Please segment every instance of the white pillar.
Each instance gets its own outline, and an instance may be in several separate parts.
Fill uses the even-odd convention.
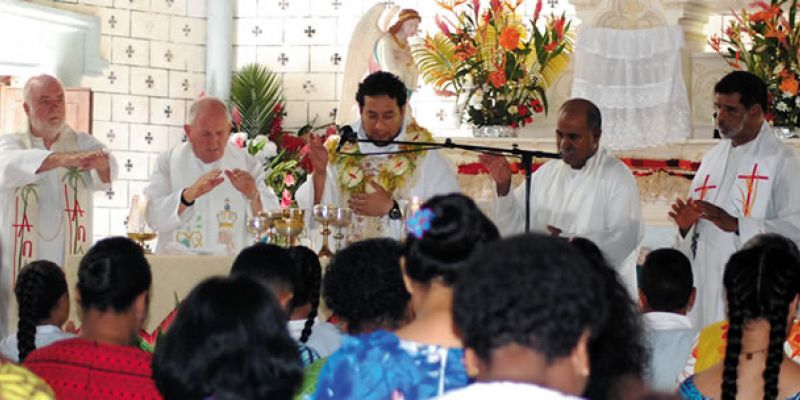
[[[206,55],[206,93],[220,98],[226,101],[230,94],[230,84],[232,73],[232,44],[233,12],[234,2],[226,0],[207,0],[207,24]]]

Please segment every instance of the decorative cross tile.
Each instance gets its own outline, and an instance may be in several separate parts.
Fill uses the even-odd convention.
[[[165,4],[166,3],[168,7],[172,7],[172,4],[173,6],[175,0],[165,0]]]
[[[335,10],[338,10],[339,8],[342,4],[339,0],[334,0],[331,4]]]
[[[124,163],[124,168],[125,166],[127,172],[130,172],[132,169],[134,165],[132,163],[131,159],[127,159],[125,165]]]
[[[330,60],[332,63],[332,64],[337,66],[341,63],[342,59],[341,55],[337,52],[331,56]]]
[[[182,28],[183,34],[184,32],[185,37],[188,37],[191,32],[191,29],[189,25],[188,24],[184,24],[186,25]]]
[[[251,32],[252,32],[254,36],[258,37],[264,31],[259,27],[261,26],[256,25]]]
[[[113,188],[109,188],[106,192],[106,196],[109,200],[113,200],[113,199],[115,195],[115,191],[114,193]]]
[[[558,0],[547,0],[547,2],[550,6],[552,8],[556,8],[554,7],[558,4]]]
[[[168,106],[164,109],[164,113],[166,117],[167,118],[171,118],[171,113],[172,115],[173,111],[170,105],[166,105]]]
[[[182,87],[184,92],[188,92],[190,86],[188,78],[184,78],[181,84]]]
[[[109,18],[108,22],[109,26],[113,29],[115,29],[116,25],[118,22],[114,15],[113,15]]]
[[[183,143],[187,142],[187,138],[186,134],[182,134],[181,138],[181,142]]]
[[[314,91],[315,91],[315,86],[311,80],[307,80],[303,83],[302,87],[304,91],[308,94]]]
[[[278,4],[281,9],[282,10],[286,10],[289,6],[289,2],[286,0],[280,0]]]
[[[116,75],[114,71],[110,71],[110,72],[107,78],[108,78],[109,82],[113,85],[118,77]]]
[[[167,62],[171,63],[174,57],[174,55],[171,50],[172,49],[168,49],[165,53],[164,56]]]
[[[127,229],[128,224],[129,220],[129,216],[126,216],[123,222],[123,224],[126,228]],[[132,1],[134,0],[130,0]]]
[[[446,115],[444,109],[440,109],[436,114],[436,116],[439,120],[443,122]]]
[[[329,113],[329,117],[332,119],[335,119],[337,115],[338,111],[338,108],[334,107],[334,109],[333,107]]]
[[[132,57],[135,52],[132,46],[133,45],[128,45],[127,50],[126,48],[125,52],[128,56],[128,58],[132,58]]]
[[[109,142],[113,142],[116,137],[116,135],[113,129],[109,129],[109,130],[106,134],[106,136]]]
[[[144,138],[148,145],[152,144],[152,142],[154,139],[151,132],[149,131],[148,131]]]
[[[153,87],[154,83],[154,81],[151,75],[148,75],[145,81],[146,84],[149,89],[150,89]]]
[[[313,38],[316,32],[314,28],[310,25],[308,25],[304,31],[304,32],[308,38]]]
[[[125,112],[126,111],[128,115],[132,115],[132,114],[135,109],[132,104],[132,102],[128,102],[128,103],[125,108]]]
[[[283,66],[284,66],[288,63],[289,59],[286,55],[285,53],[281,53],[279,57],[278,58],[278,62]]]

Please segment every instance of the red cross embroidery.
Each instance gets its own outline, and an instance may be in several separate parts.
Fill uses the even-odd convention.
[[[745,217],[749,217],[751,213],[754,199],[754,190],[758,180],[768,180],[767,176],[758,175],[757,172],[758,167],[758,163],[755,163],[751,175],[739,175],[737,179],[741,179],[745,180],[747,191],[743,204],[743,214]]]
[[[30,232],[32,227],[33,227],[29,222],[27,214],[23,214],[21,223],[11,225],[16,229],[15,232],[17,237],[21,237],[23,230]]]
[[[699,199],[700,200],[704,200],[706,196],[709,189],[713,189],[718,187],[715,185],[708,185],[708,180],[709,182],[710,175],[707,174],[704,181],[703,185],[699,187],[694,190],[696,192],[700,192]]]

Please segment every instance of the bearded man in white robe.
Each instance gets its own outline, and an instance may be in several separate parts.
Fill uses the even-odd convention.
[[[800,183],[796,176],[800,166],[794,151],[774,136],[764,118],[764,112],[767,108],[767,88],[762,80],[749,72],[734,71],[719,81],[714,87],[714,104],[717,114],[717,126],[724,139],[706,154],[694,179],[687,200],[677,199],[668,215],[675,220],[679,229],[678,247],[691,259],[698,292],[698,300],[689,316],[698,328],[725,319],[724,294],[722,288],[723,271],[729,257],[751,238],[761,233],[774,233],[782,235],[798,243],[800,238]]]
[[[562,160],[551,160],[540,167],[532,176],[529,219],[531,230],[563,237],[584,237],[594,242],[603,252],[607,260],[621,276],[632,297],[637,295],[636,266],[637,251],[644,229],[640,207],[638,186],[629,168],[612,156],[600,144],[602,120],[599,109],[589,100],[576,98],[567,101],[561,106],[556,129],[556,142]],[[497,225],[504,235],[523,232],[525,217],[525,185],[520,185],[511,193],[511,169],[503,156],[484,154],[480,158],[496,183],[497,198],[494,204],[494,214]]]
[[[208,253],[235,255],[248,244],[249,237],[246,228],[246,218],[266,209],[278,209],[278,201],[271,189],[266,186],[263,165],[245,151],[229,143],[231,121],[226,106],[219,98],[204,96],[193,103],[189,110],[188,123],[184,128],[188,142],[181,144],[159,156],[156,167],[144,192],[148,199],[147,222],[158,234],[157,251]]]
[[[63,266],[66,256],[84,253],[93,243],[92,231],[93,191],[108,189],[116,172],[116,163],[103,144],[88,134],[75,132],[65,123],[66,115],[65,90],[58,79],[47,74],[29,78],[23,89],[23,108],[28,118],[28,129],[26,133],[0,135],[0,200],[3,204],[0,220],[0,240],[2,244],[2,272],[0,290],[3,305],[7,304],[20,269],[31,260],[45,259]],[[0,331],[5,332],[6,315],[2,315]],[[3,314],[8,309],[1,307]]]
[[[403,220],[412,209],[400,206],[415,200],[420,204],[434,196],[460,191],[453,167],[439,154],[434,151],[413,151],[421,148],[388,143],[392,140],[414,142],[432,142],[431,134],[407,115],[406,101],[408,97],[405,85],[397,76],[381,71],[368,75],[360,84],[356,95],[361,117],[352,127],[359,139],[369,139],[377,142],[371,143],[344,143],[337,152],[338,137],[323,143],[322,139],[312,137],[309,142],[309,158],[313,167],[312,175],[297,191],[296,196],[299,207],[309,209],[318,203],[351,208],[355,214],[354,240],[376,237],[389,237],[400,239],[403,234]],[[370,155],[370,153],[408,151],[400,154]]]

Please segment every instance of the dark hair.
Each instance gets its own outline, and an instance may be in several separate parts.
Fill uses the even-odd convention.
[[[367,76],[359,85],[356,94],[356,99],[360,110],[363,110],[366,96],[372,97],[385,95],[392,99],[394,99],[401,111],[406,104],[408,97],[407,89],[399,77],[391,73],[383,71],[377,71]]]
[[[470,263],[465,272],[455,285],[453,305],[454,321],[466,347],[473,349],[482,360],[488,363],[494,349],[513,343],[532,348],[546,357],[547,362],[569,355],[585,331],[594,332],[606,318],[603,286],[595,274],[588,273],[588,261],[562,240],[538,234],[527,234],[494,242],[484,247]]]
[[[36,348],[35,342],[36,328],[43,321],[48,319],[60,299],[68,290],[64,273],[58,265],[50,261],[44,260],[38,260],[29,263],[22,268],[16,282],[15,291],[19,312],[18,330],[17,334],[19,357],[19,362],[24,361],[28,354]]]
[[[587,128],[592,131],[601,131],[602,127],[602,115],[600,109],[590,100],[583,98],[572,98],[563,103],[559,110],[563,111],[575,107],[581,107],[585,115]]]
[[[742,249],[754,248],[756,247],[773,249],[787,252],[794,257],[800,259],[800,251],[795,242],[779,234],[773,233],[765,233],[763,234],[759,234],[753,237],[742,246]]]
[[[714,85],[714,94],[731,94],[738,93],[740,96],[740,103],[748,108],[756,104],[760,105],[762,112],[768,111],[768,100],[767,87],[763,80],[750,72],[744,71],[733,71],[724,76],[724,77]]]
[[[303,369],[296,343],[288,333],[283,312],[274,295],[264,286],[251,278],[243,277],[213,277],[202,282],[192,290],[180,307],[174,323],[156,348],[152,364],[153,378],[158,389],[165,399],[201,399],[212,398],[218,400],[273,399],[292,399],[301,384]]]
[[[617,273],[609,264],[596,244],[586,238],[574,238],[569,242],[588,259],[593,272],[599,276],[605,290],[605,294],[608,305],[608,316],[605,323],[591,340],[589,346],[591,373],[583,396],[592,399],[611,399],[618,398],[622,389],[619,384],[628,378],[641,379],[649,358],[638,307]]]
[[[454,193],[434,197],[423,204],[421,209],[429,209],[432,213],[430,227],[419,238],[413,234],[408,235],[406,241],[406,272],[409,277],[420,283],[428,283],[435,278],[441,278],[445,284],[451,285],[456,281],[461,270],[465,267],[470,256],[483,246],[499,238],[498,230],[492,221],[484,215],[472,199],[462,194]]]
[[[733,254],[726,265],[723,278],[728,306],[728,315],[729,327],[723,369],[722,400],[736,399],[738,366],[742,347],[742,332],[744,324],[748,321],[760,318],[766,319],[770,325],[770,333],[766,364],[763,374],[764,382],[764,399],[775,399],[778,394],[778,381],[783,354],[783,345],[787,335],[787,314],[790,304],[796,297],[800,289],[800,261],[790,253],[770,245],[765,245],[743,249]]]
[[[292,259],[287,250],[281,247],[271,244],[257,243],[242,250],[235,259],[230,272],[230,276],[248,276],[268,286],[278,296],[280,292],[294,292],[297,279],[297,272]]]
[[[641,269],[639,281],[640,288],[646,297],[648,305],[655,311],[670,312],[675,312],[687,306],[690,299],[693,287],[693,276],[689,259],[680,251],[669,248],[661,248],[653,251],[648,254]]]
[[[81,260],[79,265],[77,287],[80,297],[80,303],[83,310],[95,309],[102,312],[109,310],[116,312],[127,311],[133,303],[136,297],[149,290],[152,278],[150,266],[141,247],[126,237],[112,237],[101,240],[91,247]]]
[[[297,271],[298,279],[295,285],[292,299],[289,306],[289,315],[294,308],[308,304],[312,305],[299,340],[302,343],[306,343],[312,332],[312,327],[315,321],[318,311],[320,297],[321,275],[321,266],[318,255],[306,246],[296,246],[289,249],[289,254],[293,260]]]
[[[323,286],[323,294],[326,304],[331,311],[346,322],[349,333],[362,333],[368,327],[398,327],[405,318],[410,297],[404,286],[400,264],[402,253],[402,246],[394,239],[370,239],[354,243],[337,252],[326,269]]]

